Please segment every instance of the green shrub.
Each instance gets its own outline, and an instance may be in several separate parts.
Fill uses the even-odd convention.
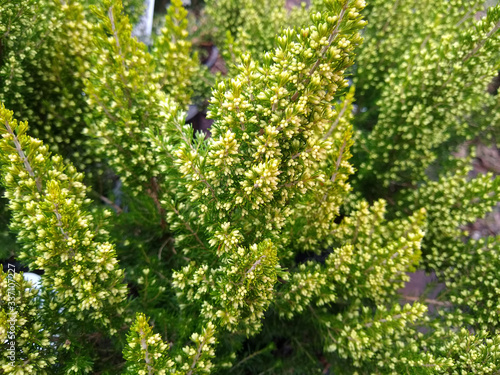
[[[102,373],[157,374],[259,373],[420,374],[494,374],[500,372],[500,237],[472,239],[464,226],[488,214],[500,199],[500,179],[490,174],[468,177],[477,141],[493,144],[500,128],[497,97],[486,93],[486,87],[500,67],[500,6],[493,6],[480,19],[481,1],[372,1],[367,7],[363,0],[321,0],[287,11],[283,1],[213,0],[205,9],[214,37],[230,69],[227,77],[217,79],[209,99],[208,117],[213,120],[210,138],[185,122],[185,108],[205,92],[205,83],[215,80],[199,62],[188,34],[187,13],[180,0],[172,0],[164,27],[149,49],[131,36],[132,25],[120,0],[0,1],[0,175],[16,245],[5,236],[0,239],[4,269],[0,274],[0,374]],[[436,298],[406,296],[400,292],[416,269],[432,272],[444,287]],[[21,278],[21,265],[32,271],[44,271],[37,286]],[[466,160],[453,156],[460,145],[469,146]],[[136,2],[128,1],[127,13],[138,11]]]

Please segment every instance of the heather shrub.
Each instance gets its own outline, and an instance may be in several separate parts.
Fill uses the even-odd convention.
[[[470,176],[476,144],[494,145],[499,128],[498,97],[485,90],[500,68],[500,5],[486,9],[482,1],[408,1],[318,0],[287,10],[283,1],[208,0],[202,17],[228,68],[227,76],[213,75],[199,61],[194,40],[189,36],[188,13],[180,0],[171,1],[163,26],[147,47],[131,35],[141,7],[136,1],[106,0],[78,1],[24,0],[0,2],[0,179],[3,190],[0,254],[4,267],[0,274],[0,374],[100,374],[316,373],[363,374],[494,374],[500,371],[499,313],[500,245],[498,234],[473,239],[464,228],[492,211],[500,199],[500,179],[491,173]],[[440,287],[436,295],[408,296],[403,289],[416,270],[432,274]],[[207,117],[213,121],[209,134],[198,132],[186,120],[188,105],[209,100]],[[39,283],[28,280],[28,272],[42,274]],[[457,157],[459,148],[469,156]]]

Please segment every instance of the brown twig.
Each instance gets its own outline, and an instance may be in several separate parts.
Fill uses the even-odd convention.
[[[154,202],[161,219],[161,226],[163,230],[165,230],[167,226],[167,224],[165,218],[165,211],[161,205],[158,195],[160,190],[160,188],[155,177],[152,177],[150,181],[151,183],[151,188],[147,189],[147,191],[148,195],[152,198]]]
[[[121,207],[120,207],[112,201],[106,197],[102,195],[99,195],[100,199],[105,203],[113,207],[118,215],[122,213],[123,211]]]

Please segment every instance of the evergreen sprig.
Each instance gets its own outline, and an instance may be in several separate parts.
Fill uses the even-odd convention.
[[[132,22],[125,13],[139,7],[136,1],[94,0],[80,1],[24,0],[14,3],[0,1],[0,100],[33,125],[31,129],[0,104],[0,179],[12,214],[10,229],[17,234],[20,248],[12,253],[25,267],[43,274],[39,286],[0,271],[0,338],[4,349],[10,344],[9,315],[14,304],[20,320],[14,328],[17,348],[14,364],[2,355],[0,373],[124,373],[135,374],[283,373],[494,374],[500,370],[498,331],[499,237],[472,238],[464,227],[490,212],[499,199],[499,179],[491,174],[469,177],[473,146],[483,137],[492,144],[499,128],[497,115],[488,113],[499,101],[483,91],[498,68],[500,7],[493,6],[479,19],[482,1],[374,1],[366,8],[363,0],[319,0],[288,12],[281,1],[214,0],[206,9],[219,47],[229,66],[229,76],[217,78],[210,101],[211,137],[196,132],[185,120],[187,106],[197,102],[199,80],[216,81],[198,61],[188,34],[187,13],[180,0],[171,2],[163,27],[150,49],[132,37]],[[434,273],[441,287],[435,295],[409,296],[402,290],[416,269]],[[471,157],[459,159],[450,153],[463,142]],[[81,169],[92,174],[84,186]],[[47,138],[45,142],[29,136],[27,132]],[[92,203],[87,194],[100,199]]]
[[[426,169],[441,155],[443,146],[450,147],[449,141],[456,145],[465,140],[466,115],[481,108],[484,98],[484,89],[498,69],[498,47],[500,24],[500,7],[489,8],[486,16],[475,22],[474,15],[479,9],[481,2],[436,3],[423,1],[413,7],[413,3],[397,4],[374,7],[373,17],[374,25],[382,23],[379,19],[387,20],[381,31],[368,29],[367,42],[360,55],[359,82],[361,93],[359,106],[371,108],[370,117],[362,125],[362,129],[369,129],[364,139],[360,140],[359,154],[362,159],[359,178],[388,186],[405,187],[417,184],[424,178]],[[405,38],[398,35],[400,30],[416,37]],[[390,77],[388,85],[381,77]],[[387,13],[395,15],[388,18]]]
[[[53,292],[50,308],[54,312],[63,307],[67,317],[60,319],[63,321],[71,316],[78,320],[98,325],[109,330],[111,334],[116,333],[116,327],[111,317],[122,311],[126,290],[122,283],[123,271],[119,269],[113,245],[106,241],[106,231],[96,228],[89,210],[90,201],[86,197],[86,188],[81,181],[84,176],[71,165],[64,165],[62,158],[58,155],[52,156],[45,145],[39,140],[26,135],[27,123],[15,120],[11,111],[6,110],[2,105],[0,109],[0,119],[2,123],[0,147],[2,151],[0,160],[3,170],[2,183],[6,190],[5,195],[9,200],[9,209],[12,210],[11,229],[17,232],[19,240],[23,245],[18,257],[31,268],[44,270],[43,285],[45,289]]]

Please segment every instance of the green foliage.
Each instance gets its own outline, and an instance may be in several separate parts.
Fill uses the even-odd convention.
[[[127,340],[128,344],[124,350],[124,357],[130,364],[127,370],[128,373],[135,374],[143,372],[148,373],[154,372],[160,374],[165,374],[168,369],[174,367],[174,362],[165,354],[169,346],[163,342],[159,334],[153,334],[151,326],[148,323],[144,314],[138,314],[134,323],[131,327]]]
[[[459,160],[451,154],[459,144],[483,141],[494,144],[500,124],[495,112],[499,100],[484,91],[498,68],[500,6],[491,7],[481,20],[474,15],[483,8],[480,1],[374,1],[366,8],[363,0],[321,0],[287,11],[283,1],[216,0],[207,4],[206,13],[229,69],[228,77],[215,79],[199,62],[188,34],[188,14],[180,0],[174,0],[150,49],[130,35],[140,7],[137,1],[103,0],[72,1],[24,0],[0,3],[0,180],[11,213],[9,229],[17,236],[18,246],[1,246],[0,259],[12,257],[30,269],[43,271],[41,285],[31,286],[19,273],[0,271],[0,340],[3,346],[0,373],[66,374],[99,373],[155,374],[262,373],[493,374],[500,371],[499,313],[500,237],[472,239],[463,227],[490,212],[500,198],[499,178],[487,173],[470,179],[470,158]],[[208,114],[213,121],[210,138],[185,123],[185,109],[202,100],[208,82],[214,82]],[[414,270],[432,271],[444,288],[434,297],[400,294]],[[16,347],[14,361],[4,354],[14,338]],[[14,308],[18,318],[11,331],[9,319]]]
[[[335,249],[327,256],[323,265],[310,261],[299,266],[296,272],[291,275],[291,280],[280,289],[276,301],[280,315],[290,318],[297,312],[303,312],[312,302],[320,306],[334,302],[347,305],[351,299],[367,299],[377,303],[387,302],[393,300],[397,292],[409,278],[404,272],[412,269],[420,258],[420,245],[422,240],[425,215],[423,210],[406,220],[389,222],[384,219],[385,202],[379,201],[370,208],[366,202],[362,203],[352,215],[345,218],[333,231],[332,236],[341,247]]]
[[[0,369],[6,374],[32,373],[41,374],[50,374],[49,368],[55,364],[56,358],[51,340],[52,333],[50,321],[55,319],[44,312],[40,313],[40,297],[38,289],[34,288],[32,284],[24,279],[22,273],[18,273],[8,265],[7,273],[0,269],[0,337],[2,352],[0,359]]]
[[[494,177],[491,173],[480,175],[473,179],[468,178],[470,166],[460,167],[454,174],[449,174],[436,181],[428,181],[418,189],[405,193],[399,201],[401,212],[412,211],[423,208],[427,208],[429,225],[423,244],[423,252],[428,255],[429,267],[439,270],[444,264],[449,265],[448,258],[457,253],[456,247],[461,247],[463,243],[463,226],[488,214],[500,199],[500,179]]]
[[[96,155],[89,152],[88,148],[84,146],[87,138],[81,133],[85,126],[85,117],[89,110],[83,93],[84,81],[90,67],[88,57],[93,49],[92,35],[93,19],[87,6],[95,0],[76,1],[28,0],[20,1],[1,1],[0,9],[0,100],[22,120],[31,122],[31,133],[49,145],[51,149],[73,163],[81,171],[86,170],[89,178],[98,173],[101,165]],[[6,254],[15,250],[12,239],[7,235],[5,222],[1,221],[0,226],[2,232],[0,242],[1,252]],[[132,13],[139,11],[142,6],[142,0],[126,1],[126,9]],[[0,210],[8,222],[3,200],[0,204]]]
[[[89,78],[86,82],[86,92],[89,107],[100,108],[88,115],[86,133],[92,137],[95,153],[106,159],[115,172],[120,175],[123,184],[133,190],[132,194],[136,195],[146,190],[149,185],[152,190],[155,178],[159,173],[155,156],[150,149],[148,138],[143,129],[155,122],[161,121],[161,116],[154,104],[155,100],[151,100],[151,95],[159,95],[157,100],[161,100],[155,82],[148,82],[153,75],[152,57],[146,50],[146,46],[130,36],[132,28],[126,16],[122,14],[122,3],[107,1],[102,7],[93,9],[100,22],[95,41],[97,45],[90,59],[93,68],[89,71]],[[111,145],[115,150],[111,155],[106,152]]]
[[[195,74],[203,74],[199,71],[202,69],[197,62],[198,58],[197,53],[190,57],[191,44],[187,39],[188,35],[187,26],[187,12],[182,6],[182,1],[178,0],[173,0],[171,5],[168,10],[165,22],[165,26],[161,29],[161,33],[154,43],[151,54],[156,62],[156,66],[157,72],[160,76],[159,81],[160,87],[171,97],[176,98],[176,102],[183,107],[187,107],[190,102],[192,90],[189,86],[192,78]]]
[[[308,22],[308,12],[305,7],[305,3],[301,6],[288,11],[283,0],[261,0],[255,1],[215,0],[207,3],[206,11],[214,28],[215,41],[222,50],[223,55],[226,61],[231,63],[229,67],[231,73],[236,73],[231,65],[240,62],[240,55],[244,52],[248,53],[257,61],[261,62],[265,52],[273,49],[275,37],[286,27],[298,27]]]
[[[478,240],[471,240],[467,243],[463,243],[450,258],[450,263],[454,265],[442,270],[442,277],[448,288],[447,296],[450,302],[457,307],[456,311],[444,317],[451,325],[469,325],[477,327],[485,332],[489,329],[497,330],[499,323],[498,295],[499,239],[497,235],[492,237]],[[464,273],[469,277],[463,277]]]
[[[366,41],[360,55],[360,66],[356,80],[361,92],[359,106],[370,108],[359,123],[360,130],[368,130],[367,135],[359,140],[361,161],[359,178],[373,180],[372,183],[398,187],[414,185],[424,178],[426,169],[435,161],[443,146],[451,147],[466,139],[467,118],[471,112],[479,110],[484,102],[485,88],[498,69],[498,43],[500,23],[500,6],[489,8],[486,17],[476,21],[473,16],[480,8],[481,2],[459,1],[455,2],[409,1],[402,4],[387,2],[370,13],[369,18],[373,25],[366,30]],[[381,31],[377,28],[380,24],[384,25]],[[451,146],[448,142],[453,139]]]
[[[0,161],[5,167],[1,182],[6,189],[5,197],[9,199],[9,209],[13,211],[10,228],[18,233],[17,239],[23,246],[17,257],[31,268],[44,270],[43,285],[54,293],[51,309],[55,310],[64,306],[68,316],[73,315],[76,319],[89,322],[95,321],[104,327],[112,326],[106,309],[115,314],[124,298],[126,290],[120,283],[123,272],[118,269],[113,244],[95,239],[98,234],[105,236],[105,230],[97,231],[93,225],[85,193],[85,187],[81,182],[83,176],[71,165],[64,165],[61,156],[51,156],[42,142],[26,135],[27,123],[15,121],[12,117],[12,112],[0,106],[0,119],[4,126],[0,131],[2,138],[0,145],[2,152]]]

